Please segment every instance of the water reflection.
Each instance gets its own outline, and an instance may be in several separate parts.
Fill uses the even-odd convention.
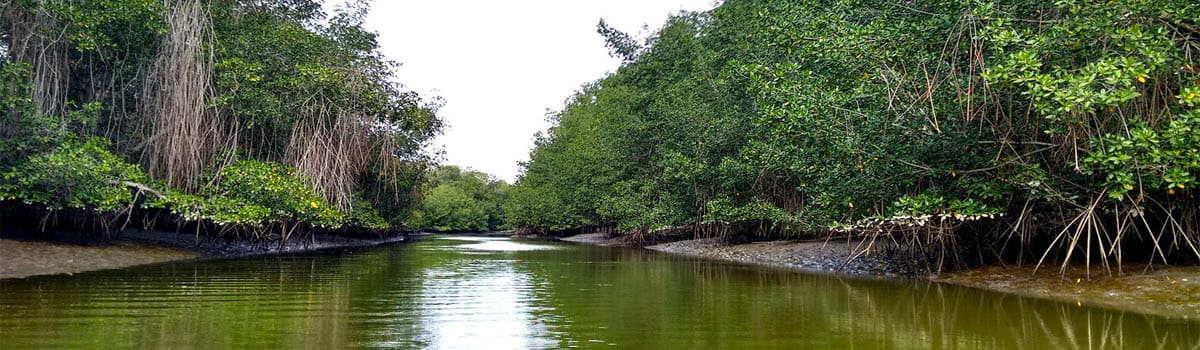
[[[465,250],[486,251],[507,251],[511,252],[522,251],[549,250],[558,248],[556,246],[541,244],[533,244],[517,242],[507,239],[487,237],[446,237],[442,239],[462,241],[474,241],[479,243],[457,245],[453,248]]]
[[[1097,349],[1114,348],[1167,349],[1200,348],[1200,326],[1195,321],[1174,320],[1025,298],[921,281],[854,280],[746,266],[676,258],[637,250],[585,249],[574,256],[582,262],[559,264],[530,264],[535,274],[549,279],[555,288],[548,288],[548,300],[573,323],[565,327],[561,341],[577,344],[584,339],[605,339],[630,348],[902,348],[980,348],[984,349],[1047,348]]]
[[[512,260],[503,255],[473,257],[497,251],[526,251],[554,247],[519,243],[504,239],[480,237],[441,237],[446,240],[476,242],[472,244],[457,244],[448,247],[458,250],[479,250],[469,258],[458,259],[427,267],[421,274],[422,279],[420,295],[414,314],[418,315],[418,327],[416,343],[439,349],[516,349],[549,348],[555,344],[545,336],[545,327],[534,314],[537,298],[530,294],[536,288],[529,275],[519,270]],[[430,247],[426,250],[447,250],[443,247]]]
[[[516,270],[509,261],[490,261],[477,260],[442,268],[430,269],[426,275],[428,280],[423,285],[417,312],[422,330],[417,341],[444,349],[513,349],[548,348],[555,344],[544,338],[545,328],[533,314],[535,300],[528,292],[532,288],[528,275]]]
[[[262,258],[158,265],[124,270],[0,281],[0,348],[482,348],[631,348],[664,349],[725,348],[1093,348],[1183,349],[1200,347],[1200,325],[1196,321],[1167,319],[1025,298],[918,281],[852,280],[675,257],[639,250],[522,243],[505,239],[428,239],[413,244],[342,254]],[[550,246],[556,249],[481,249],[469,246],[488,243],[539,247]]]

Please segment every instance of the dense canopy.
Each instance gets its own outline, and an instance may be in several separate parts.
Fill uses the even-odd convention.
[[[1036,244],[1036,252],[1120,259],[1125,244],[1161,259],[1177,253],[1200,257],[1196,193],[1200,172],[1199,73],[1194,54],[1200,43],[1199,4],[1184,0],[906,2],[882,1],[728,1],[709,12],[679,14],[643,42],[601,23],[598,30],[625,64],[615,73],[581,88],[552,119],[556,126],[541,136],[509,198],[508,219],[528,231],[553,231],[595,225],[634,235],[680,232],[705,236],[808,237],[843,232],[939,250],[959,239],[984,242],[988,251],[1003,255]]]
[[[344,228],[383,229],[404,222],[420,197],[417,189],[434,158],[425,147],[442,129],[435,112],[441,102],[406,90],[393,78],[397,64],[379,54],[375,33],[363,29],[366,2],[350,2],[327,14],[319,0],[216,1],[198,0],[40,0],[0,2],[0,54],[0,104],[0,197],[11,203],[84,213],[81,220],[108,225],[137,206],[146,218],[166,215],[168,226],[196,223],[226,232],[280,232],[284,239],[298,228]]]

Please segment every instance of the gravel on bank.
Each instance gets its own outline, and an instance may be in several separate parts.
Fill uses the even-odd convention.
[[[844,240],[796,241],[773,241],[738,244],[729,244],[717,239],[696,239],[646,246],[651,250],[697,257],[778,267],[817,273],[862,276],[906,276],[912,274],[911,268],[874,256],[863,256],[853,260],[849,259],[853,245]]]
[[[630,246],[634,245],[618,238],[610,238],[607,234],[601,233],[585,233],[562,238],[558,239],[561,241],[600,246],[621,247]]]
[[[715,238],[686,240],[650,245],[641,245],[618,238],[613,238],[601,233],[589,233],[560,238],[561,241],[600,246],[633,247],[642,246],[647,249],[668,253],[718,260],[754,264],[791,269],[814,273],[853,275],[860,276],[904,276],[913,274],[910,268],[875,256],[865,256],[850,261],[851,244],[844,240],[794,241],[776,241],[735,244],[731,244]]]

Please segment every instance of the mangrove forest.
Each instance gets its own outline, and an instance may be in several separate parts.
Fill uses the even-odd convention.
[[[1077,261],[1117,268],[1124,259],[1165,262],[1196,261],[1200,254],[1200,220],[1196,190],[1200,180],[1200,8],[1200,4],[1188,0],[1038,1],[728,1],[710,11],[678,14],[644,40],[600,22],[598,28],[612,54],[625,61],[616,72],[581,87],[552,118],[554,127],[536,137],[536,147],[505,204],[508,223],[526,232],[551,233],[583,226],[638,240],[663,240],[674,236],[755,239],[848,237],[862,240],[860,252],[892,251],[936,262],[932,268],[1006,260],[1038,262]]]
[[[363,29],[367,3],[350,1],[328,14],[319,1],[90,0],[0,1],[0,167],[0,205],[4,225],[105,234],[132,227],[191,232],[198,236],[274,241],[315,232],[370,234],[401,230],[420,200],[420,188],[437,159],[427,146],[443,127],[437,113],[441,100],[407,90],[393,77],[398,64],[379,53],[376,33]]]
[[[0,0],[0,349],[576,349],[1200,349],[1200,3],[1196,0],[702,0],[644,1]]]

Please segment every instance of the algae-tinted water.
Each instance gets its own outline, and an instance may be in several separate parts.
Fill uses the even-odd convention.
[[[1025,298],[921,281],[853,280],[726,263],[687,259],[641,250],[520,242],[490,238],[432,237],[414,243],[341,254],[308,255],[165,264],[64,276],[45,276],[19,280],[0,280],[0,349],[23,348],[563,348],[691,349],[708,348],[1010,348],[1018,349],[1077,348],[1179,349],[1200,347],[1200,323]]]

